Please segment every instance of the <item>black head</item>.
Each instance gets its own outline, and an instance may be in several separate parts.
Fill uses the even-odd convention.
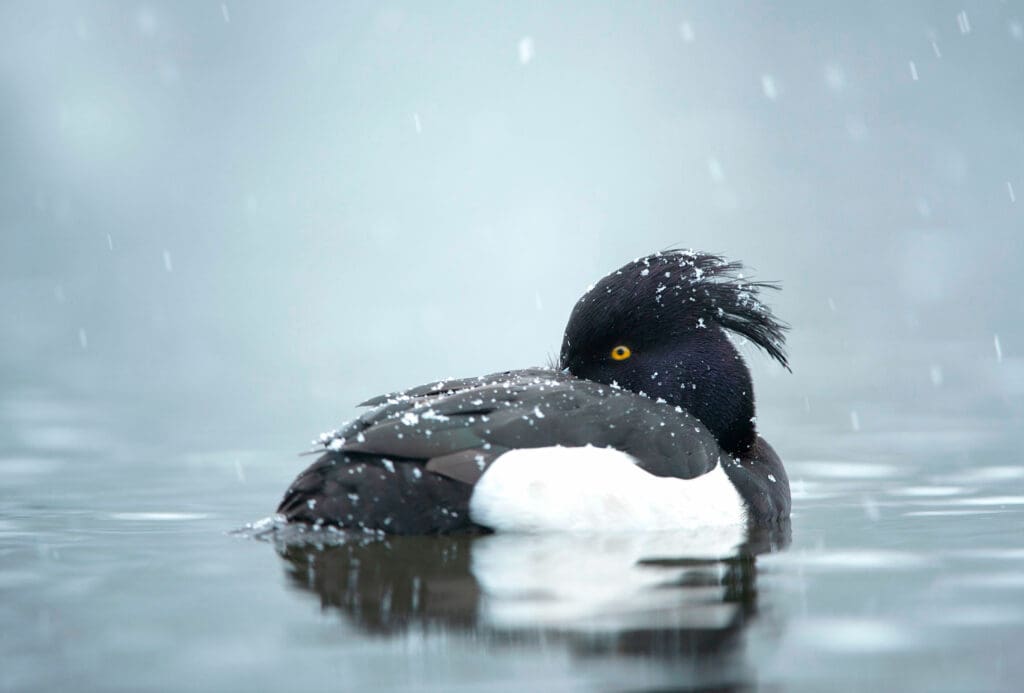
[[[737,455],[746,452],[756,440],[753,390],[749,369],[725,333],[726,329],[748,339],[788,368],[784,347],[786,325],[777,320],[759,298],[760,290],[778,288],[774,283],[746,281],[741,273],[742,265],[711,254],[674,250],[637,259],[603,278],[578,301],[567,323],[558,365],[578,377],[618,386],[683,407],[707,426],[724,450]]]

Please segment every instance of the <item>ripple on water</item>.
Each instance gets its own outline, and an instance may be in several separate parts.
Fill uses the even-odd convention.
[[[1010,481],[1024,479],[1024,467],[1001,465],[978,467],[943,476],[941,479],[944,483],[968,485]]]
[[[825,571],[866,571],[889,570],[913,570],[929,564],[929,560],[920,555],[908,552],[888,551],[848,550],[846,551],[808,552],[803,553],[797,552],[775,556],[767,556],[764,560],[780,560],[798,565],[806,569]]]
[[[889,495],[914,498],[944,498],[963,494],[974,491],[960,486],[910,486],[908,487],[893,489],[886,491]]]
[[[823,482],[811,481],[802,478],[791,480],[791,495],[794,500],[802,501],[819,500],[839,497],[844,495],[843,490],[835,488],[835,485]]]
[[[211,515],[203,513],[181,512],[120,512],[109,515],[113,519],[127,521],[154,522],[192,521],[206,519]]]
[[[950,557],[972,560],[1000,560],[1017,561],[1024,560],[1024,548],[1004,548],[995,547],[991,548],[979,548],[957,551],[949,553]]]
[[[904,517],[943,517],[972,516],[996,514],[1006,512],[997,508],[989,508],[987,509],[961,509],[939,510],[917,511],[910,511],[902,513]]]
[[[1024,572],[1004,572],[972,573],[948,576],[941,579],[938,584],[942,587],[949,587],[956,590],[964,588],[990,590],[1013,590],[1024,589]]]
[[[5,570],[0,573],[0,590],[8,590],[19,589],[37,585],[41,582],[42,577],[39,573],[27,570]]]
[[[951,500],[947,502],[949,505],[964,506],[995,506],[1018,505],[1024,505],[1024,496],[988,496],[964,498]]]
[[[28,457],[0,458],[0,484],[7,485],[32,482],[36,481],[36,477],[53,473],[63,467],[63,463],[55,459]]]
[[[902,475],[912,471],[906,468],[880,463],[833,462],[819,461],[808,461],[806,462],[787,463],[787,469],[791,477],[806,476],[812,478],[841,479],[857,480],[890,478]]]
[[[994,606],[983,606],[977,605],[948,608],[927,613],[924,617],[929,621],[940,625],[958,627],[979,627],[986,628],[995,626],[1016,625],[1024,623],[1024,610],[1004,605]]]
[[[813,650],[847,654],[889,652],[910,649],[919,644],[921,638],[909,629],[891,622],[877,619],[836,618],[834,619],[815,619],[798,624],[794,630],[794,637],[801,646]]]
[[[102,433],[95,429],[70,425],[44,425],[34,424],[21,426],[16,429],[16,433],[26,447],[32,450],[51,452],[70,452],[101,449],[109,443]]]

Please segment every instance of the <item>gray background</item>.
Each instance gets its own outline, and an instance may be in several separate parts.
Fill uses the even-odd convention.
[[[1024,635],[1024,467],[1019,459],[1024,390],[1021,235],[1024,218],[1024,3],[1015,2],[553,3],[0,2],[0,690],[405,690],[545,690],[764,687],[792,690],[1017,690],[1024,675],[1018,649]],[[785,286],[770,302],[791,325],[791,374],[747,348],[759,398],[758,426],[785,460],[794,493],[793,545],[757,559],[757,614],[731,639],[711,629],[717,656],[670,649],[692,612],[652,610],[645,591],[611,605],[669,645],[668,656],[579,655],[571,639],[525,624],[540,640],[506,641],[476,617],[502,596],[468,594],[461,625],[381,639],[292,579],[272,546],[225,533],[269,514],[305,460],[293,455],[373,394],[431,380],[543,363],[557,352],[565,319],[584,287],[634,257],[675,245],[722,252]],[[385,583],[432,570],[415,562],[446,544],[427,537],[362,568]],[[567,534],[564,555],[610,560],[609,585],[637,567]],[[502,556],[530,559],[533,538],[519,537]],[[449,576],[465,589],[477,583],[471,567]],[[498,537],[485,537],[467,550],[482,556]]]
[[[585,286],[632,257],[675,245],[725,252],[786,287],[772,302],[792,326],[793,377],[779,378],[758,358],[753,359],[763,402],[777,395],[798,399],[839,382],[850,392],[825,419],[845,428],[859,393],[895,387],[923,407],[942,407],[934,381],[962,380],[994,407],[1021,393],[1020,229],[1024,204],[1024,14],[1017,3],[697,3],[657,4],[143,3],[8,2],[0,6],[0,304],[4,325],[0,375],[9,383],[51,386],[160,404],[148,411],[178,422],[175,438],[201,430],[302,440],[346,414],[356,399],[413,382],[542,363],[557,351],[566,314]],[[884,413],[859,412],[862,426],[884,425]],[[995,334],[1005,361],[996,371]]]

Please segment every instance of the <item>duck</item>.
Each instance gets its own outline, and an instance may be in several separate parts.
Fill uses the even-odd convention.
[[[733,339],[749,342],[790,371],[784,338],[790,326],[776,318],[761,296],[779,284],[744,277],[742,263],[711,253],[672,248],[632,260],[588,288],[571,311],[555,364],[434,382],[366,400],[365,413],[317,439],[318,458],[295,478],[278,506],[277,517],[285,523],[331,530],[403,535],[506,532],[611,531],[720,531],[724,528],[764,527],[788,520],[791,507],[789,481],[780,457],[757,431],[752,376]]]

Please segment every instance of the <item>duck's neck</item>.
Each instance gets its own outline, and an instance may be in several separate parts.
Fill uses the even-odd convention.
[[[699,419],[715,437],[724,451],[741,457],[749,452],[756,440],[754,395],[750,373],[740,354],[721,329],[710,327],[699,331],[683,343],[684,352],[679,354],[676,367],[677,403]]]

